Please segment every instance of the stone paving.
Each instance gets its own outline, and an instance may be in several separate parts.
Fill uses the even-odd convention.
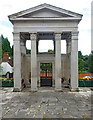
[[[29,89],[26,89],[21,92],[12,92],[13,90],[13,88],[2,88],[2,91],[1,89],[0,94],[2,94],[2,100],[0,104],[1,106],[2,104],[2,111],[1,109],[2,114],[2,118],[90,118],[92,117],[91,111],[92,113],[91,104],[91,99],[92,101],[91,95],[93,91],[87,90],[88,91],[75,92],[71,92],[68,90],[63,90],[63,92],[55,92],[54,90],[50,89],[41,89],[37,91],[39,92],[30,92]]]

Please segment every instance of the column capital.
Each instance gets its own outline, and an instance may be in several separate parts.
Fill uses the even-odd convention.
[[[55,33],[55,39],[57,40],[61,40],[61,33],[57,32],[59,33]]]
[[[12,34],[20,34],[20,32],[12,32]]]
[[[20,33],[16,32],[12,32],[13,34],[13,41],[20,41]]]
[[[80,32],[76,31],[73,31],[72,34],[72,40],[78,40],[78,33]]]
[[[72,31],[71,34],[72,32],[72,36],[78,36],[79,32],[80,31]]]
[[[37,34],[35,33],[30,33],[30,39],[32,40],[36,40],[37,38]]]

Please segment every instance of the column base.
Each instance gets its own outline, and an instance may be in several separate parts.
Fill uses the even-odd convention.
[[[14,87],[13,92],[21,92],[23,90],[20,88],[15,88]]]
[[[62,92],[62,91],[61,87],[60,89],[55,88],[55,91],[58,92]]]
[[[37,92],[39,90],[36,88],[37,89],[31,88],[31,92]]]
[[[32,91],[36,92],[37,90],[37,77],[31,77],[31,91]]]
[[[79,92],[79,88],[70,88],[70,91],[73,92]]]

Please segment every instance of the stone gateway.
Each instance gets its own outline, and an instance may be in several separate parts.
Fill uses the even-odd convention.
[[[61,90],[62,88],[62,79],[64,79],[66,85],[69,84],[69,87],[73,90],[74,90],[78,88],[78,32],[78,25],[82,18],[82,15],[77,13],[72,12],[61,8],[57,7],[45,3],[35,7],[16,13],[9,16],[9,20],[12,22],[13,26],[13,32],[14,52],[14,91],[21,91],[23,87],[23,83],[25,83],[26,87],[31,86],[31,91],[37,91],[39,87],[46,86],[50,86],[55,88],[55,90]],[[40,39],[41,40],[53,40],[54,50],[52,53],[46,52],[48,53],[41,53],[38,51],[38,47]],[[31,56],[30,54],[26,54],[26,43],[27,39],[31,41]],[[66,54],[61,54],[61,40],[65,40],[66,42]],[[43,72],[44,70],[45,76],[41,77],[41,68]],[[50,77],[48,72],[52,72],[52,74]]]

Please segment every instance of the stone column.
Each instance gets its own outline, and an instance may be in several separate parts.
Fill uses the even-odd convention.
[[[64,74],[65,76],[64,69],[64,59],[63,61],[63,67],[62,65],[63,69],[63,77],[65,77]]]
[[[36,39],[36,33],[32,33],[30,34],[31,44],[31,91],[37,91],[37,60],[36,47],[36,41],[37,37]]]
[[[39,84],[38,84],[40,88],[40,61],[39,63],[38,74],[38,76]]]
[[[21,54],[21,74],[22,80],[23,78],[25,80],[25,84],[27,84],[27,82],[25,78],[27,70],[26,72],[25,60],[26,50],[26,40],[22,39],[20,41]]]
[[[69,50],[69,42],[67,38],[66,43],[66,78],[68,83],[69,77],[69,66],[68,62],[69,62],[68,56]]]
[[[26,40],[22,40],[20,41],[21,49],[21,53],[25,55],[26,53]]]
[[[54,84],[55,74],[54,67],[55,69],[54,63],[53,61],[52,64],[52,85],[54,88]]]
[[[61,90],[61,33],[55,33],[55,90]]]
[[[69,43],[68,45],[68,40],[66,40],[66,54],[68,54],[68,49]]]
[[[40,87],[40,64],[41,63],[37,62],[37,72],[38,70],[37,75],[37,87]]]
[[[67,59],[67,79],[70,80],[71,79],[70,66],[71,61],[70,63],[71,50],[71,39],[69,39],[68,42],[68,46]],[[68,80],[68,82],[69,82],[69,81]]]
[[[66,58],[66,73],[65,76],[66,74],[67,83],[68,85],[69,81],[69,55],[67,53]]]
[[[78,87],[78,32],[72,32],[72,36],[71,45],[71,58],[70,62],[71,66],[70,65],[71,73],[71,88],[72,90],[76,90]]]
[[[20,42],[20,34],[19,33],[15,33],[13,34],[14,46],[14,91],[21,91],[22,88],[21,83],[21,55]]]
[[[71,51],[71,40],[70,39],[66,41],[66,54],[69,54]]]

